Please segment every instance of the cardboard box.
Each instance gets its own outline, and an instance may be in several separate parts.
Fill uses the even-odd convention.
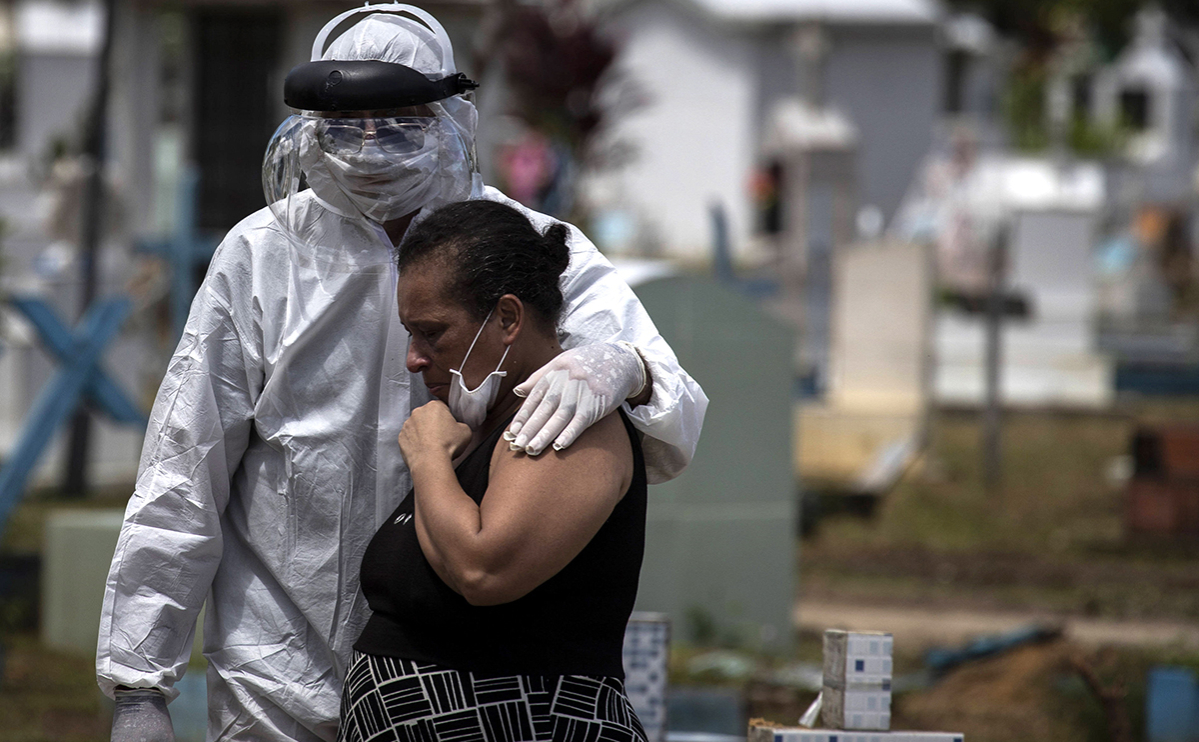
[[[875,632],[850,632],[839,630],[826,630],[824,634],[823,651],[824,658],[821,719],[828,728],[852,730],[888,730],[890,723],[890,713],[893,639],[891,633]]]
[[[773,742],[964,742],[964,735],[959,733],[939,732],[891,731],[857,731],[787,728],[774,730]]]
[[[899,731],[855,731],[820,729],[811,729],[800,727],[780,727],[754,720],[750,724],[747,742],[964,742],[964,735],[960,733],[945,732]]]

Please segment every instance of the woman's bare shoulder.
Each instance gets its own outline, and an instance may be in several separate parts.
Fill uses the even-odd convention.
[[[531,457],[519,452],[512,452],[503,438],[498,442],[493,459],[493,475],[500,469],[516,470],[527,476],[562,478],[574,478],[580,476],[590,476],[596,473],[597,468],[602,468],[610,475],[617,472],[626,489],[631,480],[633,465],[632,443],[620,414],[615,411],[584,430],[569,447],[561,451],[548,448],[539,456]]]
[[[613,450],[617,453],[628,453],[631,460],[631,442],[620,412],[616,411],[601,419],[581,433],[571,447],[581,444],[585,446],[597,446]]]

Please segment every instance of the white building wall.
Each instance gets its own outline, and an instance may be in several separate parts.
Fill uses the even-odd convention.
[[[661,1],[638,4],[616,21],[612,30],[622,44],[617,66],[642,94],[646,103],[614,124],[613,138],[631,145],[635,153],[630,163],[595,180],[588,194],[599,211],[611,208],[626,211],[637,226],[641,244],[659,245],[664,254],[687,259],[706,258],[711,250],[710,203],[723,202],[729,217],[731,242],[735,250],[744,246],[753,224],[748,186],[758,134],[754,114],[757,108],[757,63],[755,46],[750,35],[714,27],[697,15]]]
[[[160,69],[160,30],[155,12],[118,12],[114,32],[117,43],[113,44],[110,79],[108,135],[108,163],[119,186],[126,227],[131,233],[144,234],[153,224],[156,190],[162,183],[156,183],[154,157],[160,131],[159,112],[161,104]]]
[[[98,2],[57,3],[46,0],[23,0],[16,5],[15,30],[18,57],[17,90],[17,149],[26,158],[44,157],[54,137],[78,138],[79,126],[95,82],[93,56],[98,49],[103,14]]]
[[[859,202],[879,208],[889,223],[931,146],[934,128],[939,118],[943,87],[942,55],[935,38],[935,29],[932,25],[838,26],[831,29],[831,50],[825,65],[825,102],[848,116],[859,132],[858,170]]]

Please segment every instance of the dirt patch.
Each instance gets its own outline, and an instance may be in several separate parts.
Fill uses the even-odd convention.
[[[1082,742],[1086,737],[1073,718],[1062,713],[1059,705],[1050,701],[1061,693],[1058,686],[1063,679],[1073,675],[1068,659],[1073,650],[1067,642],[1059,642],[1023,647],[993,658],[972,663],[953,671],[928,691],[896,697],[895,728],[962,732],[970,742],[1003,742],[1034,739],[1064,742]]]
[[[871,546],[828,543],[801,549],[802,598],[824,600],[871,600],[892,605],[944,604],[979,610],[1017,610],[1038,609],[1084,616],[1123,619],[1160,619],[1189,620],[1199,618],[1199,559],[1130,560],[1102,556],[1057,558],[1020,552],[988,551],[941,551],[919,546]]]

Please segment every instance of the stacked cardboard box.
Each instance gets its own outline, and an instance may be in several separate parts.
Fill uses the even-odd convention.
[[[893,638],[890,633],[828,630],[824,633],[823,648],[823,680],[821,717],[830,728],[852,730],[887,730],[890,726],[892,659]]]
[[[773,729],[773,736],[767,738],[768,742],[964,742],[963,735],[955,733],[897,731],[877,732],[850,732],[843,730],[820,730],[796,728]]]
[[[666,694],[668,670],[670,623],[668,617],[659,613],[633,612],[627,625],[623,645],[623,661],[626,693],[644,729],[648,742],[663,742],[666,735]]]
[[[893,639],[891,633],[827,630],[824,635],[822,692],[819,704],[821,720],[828,729],[813,729],[805,727],[781,727],[755,719],[751,722],[746,742],[964,742],[964,735],[958,733],[936,732],[889,731],[891,716],[891,695]]]

